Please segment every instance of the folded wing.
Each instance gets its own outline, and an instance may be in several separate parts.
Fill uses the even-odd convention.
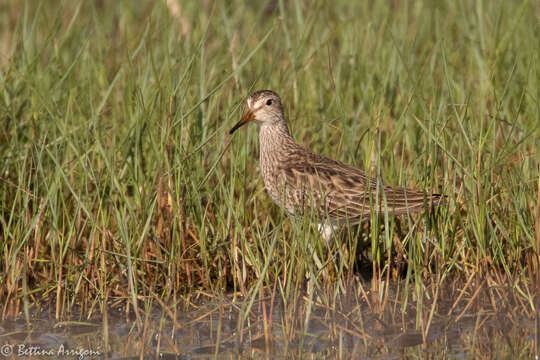
[[[378,213],[386,213],[397,215],[419,211],[423,210],[427,206],[437,205],[441,197],[438,193],[428,195],[423,192],[399,187],[393,187],[379,183],[374,179],[367,176],[362,170],[299,148],[298,153],[289,153],[289,158],[283,164],[280,172],[284,186],[284,195],[288,198],[287,202],[295,208],[293,212],[297,214],[302,214],[312,209],[318,212],[318,216],[328,218],[333,222],[344,222],[357,223],[369,217],[372,209]]]

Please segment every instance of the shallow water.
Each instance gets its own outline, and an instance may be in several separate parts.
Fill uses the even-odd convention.
[[[74,311],[69,321],[55,321],[51,313],[44,310],[34,313],[28,326],[23,319],[0,321],[0,357],[23,359],[51,358],[120,359],[132,358],[163,359],[252,358],[349,358],[368,359],[437,358],[473,359],[480,358],[533,358],[538,355],[539,327],[538,313],[529,314],[520,307],[503,307],[498,311],[479,307],[479,303],[465,302],[451,309],[453,302],[439,299],[436,307],[425,306],[412,302],[405,305],[389,299],[383,307],[375,307],[367,301],[344,301],[333,307],[326,306],[304,297],[294,305],[276,301],[256,301],[244,322],[240,322],[246,300],[232,297],[207,302],[192,307],[192,311],[177,313],[173,322],[171,310],[157,307],[145,313],[141,310],[139,323],[132,312],[127,318],[125,313],[111,308],[106,315],[94,315],[88,321]]]

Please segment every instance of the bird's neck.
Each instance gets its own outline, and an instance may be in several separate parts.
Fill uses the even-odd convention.
[[[260,158],[261,166],[265,166],[265,164],[274,164],[280,161],[284,152],[293,147],[297,146],[294,140],[291,136],[288,128],[286,122],[279,122],[281,123],[268,124],[264,124],[259,127]]]
[[[278,148],[282,145],[289,142],[294,142],[290,134],[287,124],[283,122],[271,124],[264,124],[259,127],[259,139],[261,148],[265,147],[265,150],[270,150],[274,148]]]

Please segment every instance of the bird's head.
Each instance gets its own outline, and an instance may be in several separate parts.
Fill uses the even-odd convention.
[[[247,107],[241,119],[228,133],[232,134],[239,128],[245,124],[252,121],[256,122],[260,126],[269,125],[284,122],[283,111],[281,100],[277,93],[270,90],[261,90],[252,94],[247,100]]]

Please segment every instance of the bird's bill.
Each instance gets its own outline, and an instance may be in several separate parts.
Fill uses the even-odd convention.
[[[233,134],[236,130],[245,124],[255,119],[254,114],[252,110],[248,109],[249,110],[245,111],[240,121],[235,125],[233,127],[229,132],[229,134]]]

